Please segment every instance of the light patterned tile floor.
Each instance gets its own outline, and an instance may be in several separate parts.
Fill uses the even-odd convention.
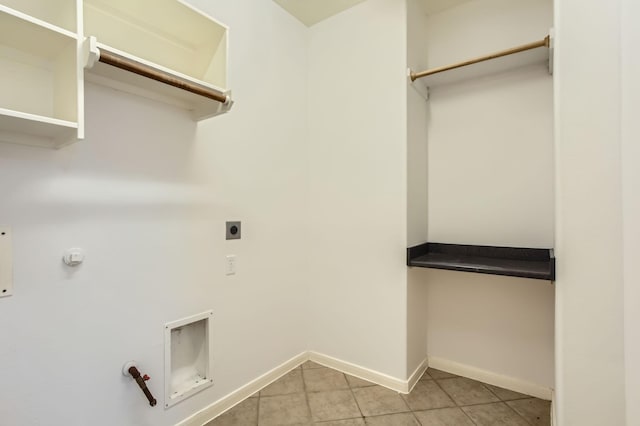
[[[550,426],[550,402],[429,368],[409,395],[405,395],[309,361],[289,373],[204,426],[282,426],[286,425],[365,426]]]

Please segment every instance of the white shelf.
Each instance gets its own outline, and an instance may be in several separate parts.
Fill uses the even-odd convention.
[[[77,60],[78,42],[76,34],[4,6],[0,5],[0,92],[3,96],[0,100],[0,134],[3,141],[42,146],[59,146],[65,142],[62,138],[73,140],[77,137],[78,121],[78,64]]]
[[[102,63],[96,62],[92,67],[87,69],[86,80],[134,94],[181,107],[190,111],[194,120],[200,120],[212,117],[227,112],[233,104],[224,104],[184,90]],[[222,95],[228,95],[230,92],[216,86],[175,71],[149,61],[100,43],[95,46],[100,51],[104,50],[118,56],[149,68],[187,81],[199,87],[212,90]],[[86,39],[85,44],[90,42]]]
[[[58,147],[84,137],[84,89],[85,67],[91,70],[85,74],[93,81],[125,91],[182,107],[191,111],[194,119],[199,120],[227,112],[232,105],[226,85],[227,73],[227,27],[179,0],[0,0],[0,141],[51,147]],[[100,49],[111,54],[111,65],[123,65],[112,60],[125,60],[138,66],[127,71],[99,62],[88,62],[89,58],[99,58]],[[94,40],[92,55],[85,55],[83,48],[87,39]],[[148,78],[137,74],[149,71]]]
[[[77,43],[77,38],[75,34],[59,27],[29,16],[4,6],[0,4],[0,42],[4,45],[20,50],[33,55],[49,59],[56,57],[60,51],[66,47],[71,43]]]
[[[46,147],[56,148],[66,144],[75,137],[78,127],[78,123],[42,116],[0,108],[0,141]]]
[[[221,94],[226,94],[227,44],[227,27],[178,0],[84,0],[85,36],[96,38],[98,47],[134,62],[193,83],[198,86],[212,89]],[[230,106],[127,72],[99,63],[88,63],[88,79],[129,92],[178,105],[192,111],[195,119],[200,120],[228,111]]]
[[[175,71],[209,83],[219,87],[226,87],[227,27],[191,7],[182,1],[176,0],[84,0],[84,22],[85,36],[94,36],[101,43]]]
[[[552,49],[545,47],[538,48],[525,51],[458,68],[442,72],[417,79],[413,84],[428,87],[435,87],[454,83],[470,79],[478,78],[527,66],[537,64],[549,64]]]
[[[27,18],[37,22],[45,23],[43,26],[57,27],[66,31],[71,34],[77,33],[77,5],[76,0],[2,0],[0,7],[5,10],[13,9],[16,14],[21,14]]]

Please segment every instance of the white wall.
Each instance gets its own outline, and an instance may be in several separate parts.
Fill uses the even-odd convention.
[[[406,271],[405,260],[406,238],[406,19],[404,2],[393,0],[369,0],[310,28],[309,55],[309,200],[310,220],[309,271],[310,293],[310,349],[403,379],[406,373]]]
[[[553,247],[554,199],[552,80],[543,64],[489,76],[432,88],[429,102],[428,153],[428,237],[430,242],[530,247]],[[553,352],[554,290],[548,282],[515,278],[431,270],[418,272],[428,287],[427,321],[429,355],[548,388],[553,386]],[[546,0],[511,1],[507,0],[477,0],[428,17],[427,23],[428,67],[435,67],[542,39],[552,25],[552,3]]]
[[[423,135],[419,99],[406,87],[405,66],[413,61],[412,36],[406,41],[406,5],[392,0],[370,0],[308,30],[270,1],[189,0],[231,26],[229,83],[237,102],[230,114],[195,125],[184,111],[94,85],[87,89],[87,139],[59,152],[0,143],[0,224],[14,227],[14,296],[0,300],[0,402],[0,419],[7,424],[172,425],[307,348],[401,378],[412,372],[425,348],[424,325],[428,325],[429,354],[543,384],[551,380],[552,287],[537,281],[428,270],[405,271],[404,248],[424,236],[423,200],[413,199],[426,157],[418,141]],[[638,353],[637,236],[637,116],[636,4],[623,0],[624,14],[612,3],[557,0],[558,54],[555,82],[557,109],[557,312],[558,416],[560,425],[624,424],[624,360],[626,354],[626,424],[638,425]],[[436,90],[431,100],[429,237],[455,243],[553,245],[548,169],[531,185],[532,170],[549,167],[547,102],[550,83],[533,69]],[[548,1],[513,2],[478,0],[431,18],[429,56],[447,62],[538,38],[550,25]],[[215,386],[170,409],[149,408],[137,387],[119,373],[123,363],[133,357],[152,378],[149,386],[163,402],[163,323],[213,308]],[[480,161],[464,163],[444,140],[445,128],[458,129],[463,115],[477,125],[475,115],[500,101],[513,108],[515,100],[537,128],[507,129],[509,138],[474,137],[463,148],[478,158],[485,153],[471,144],[477,140],[496,153],[516,149],[537,160],[517,163],[529,191],[524,207],[502,204],[505,194],[518,196],[511,183],[497,182],[481,167],[472,181],[491,181],[502,190],[489,195],[500,207],[460,222],[455,213],[484,208],[484,188],[467,188],[450,167],[476,167]],[[87,263],[71,271],[59,261],[63,250],[76,245],[87,250]],[[243,220],[243,240],[225,243],[222,224],[229,219]],[[225,278],[223,260],[226,253],[238,254],[238,276]],[[622,70],[619,66],[618,21],[623,16]],[[489,166],[500,171],[511,163],[499,160]],[[408,29],[423,18],[411,15]],[[451,197],[455,189],[469,197]],[[621,72],[624,94],[616,83]],[[491,226],[478,226],[478,217]]]
[[[543,65],[450,85],[433,88],[430,103],[429,146],[429,239],[435,242],[537,247],[551,247],[553,242],[553,145],[552,80]],[[551,0],[531,0],[516,2],[508,0],[477,0],[432,16],[428,20],[429,67],[439,66],[545,38],[553,21]]]
[[[640,107],[640,58],[637,54],[637,47],[640,43],[640,27],[636,24],[640,14],[640,5],[637,1],[626,0],[622,2],[622,138],[623,204],[624,265],[625,333],[625,363],[627,426],[640,425],[640,407],[637,403],[640,399],[640,367],[638,363],[640,356],[640,288],[640,271],[637,261],[640,256],[640,194],[637,188],[640,181],[640,143],[640,123],[637,118]]]
[[[427,202],[427,173],[428,103],[411,84],[407,87],[407,247],[425,243],[428,237]],[[420,270],[412,268],[407,271],[407,375],[410,376],[427,355],[427,286],[421,278]],[[418,0],[407,0],[407,67],[413,70],[425,70],[428,57],[427,46],[427,18]]]
[[[529,386],[535,385],[552,389],[554,381],[553,337],[554,321],[553,301],[554,287],[543,281],[448,271],[424,270],[422,279],[428,283],[427,306],[428,342],[429,356],[459,363],[524,382]]]
[[[13,227],[14,265],[14,296],[0,300],[0,422],[4,425],[54,425],[157,426],[174,424],[307,348],[304,291],[307,267],[302,247],[306,247],[306,28],[272,2],[259,0],[240,2],[192,1],[231,27],[229,82],[237,102],[230,114],[195,125],[185,111],[97,86],[87,86],[87,140],[57,151],[0,143],[0,223]],[[214,386],[166,411],[163,406],[163,323],[213,308]],[[152,376],[149,385],[160,404],[151,409],[134,382],[121,376],[121,366],[130,359],[137,359],[142,371]],[[61,263],[62,251],[70,247],[83,247],[87,254],[85,265],[71,271]],[[243,220],[243,240],[228,243],[224,241],[224,220]],[[233,278],[224,276],[224,255],[238,254],[238,274]]]
[[[559,426],[625,425],[624,314],[622,194],[620,127],[621,92],[620,1],[610,2],[575,0],[557,0],[555,10],[557,37],[557,58],[554,79],[556,110],[556,252],[557,256],[556,307],[556,356],[557,414]],[[627,240],[627,255],[632,255],[635,238]],[[625,181],[626,191],[633,173],[627,167]],[[626,212],[631,214],[636,203],[631,197]],[[630,83],[630,68],[626,68],[623,84]],[[629,231],[634,230],[634,221],[625,223]],[[631,147],[627,138],[624,146],[625,154]],[[627,278],[633,278],[635,272],[629,267]],[[632,131],[632,126],[626,120],[626,131]],[[624,64],[631,66],[627,56]]]
[[[407,88],[407,228],[408,247],[426,242],[428,235],[427,176],[428,140],[428,124],[429,112],[428,103],[413,85],[409,84]],[[427,16],[418,0],[407,0],[407,68],[414,70],[422,70],[427,68],[428,52],[427,48],[428,26]],[[419,80],[416,84],[421,84]]]

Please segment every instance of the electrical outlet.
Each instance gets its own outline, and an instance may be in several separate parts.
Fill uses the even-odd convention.
[[[230,240],[239,239],[241,238],[241,222],[239,221],[227,221],[226,224],[226,240]]]
[[[226,275],[235,275],[236,273],[236,255],[227,255],[226,258]]]

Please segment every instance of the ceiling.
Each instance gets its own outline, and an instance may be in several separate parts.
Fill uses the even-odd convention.
[[[339,13],[360,3],[366,0],[273,0],[290,13],[301,21],[307,26],[311,26],[329,17]]]
[[[352,7],[366,0],[273,0],[306,25],[311,26],[323,20]],[[427,14],[430,15],[472,0],[418,0]]]
[[[419,0],[423,8],[428,15],[434,14],[442,11],[470,1],[472,0]]]

